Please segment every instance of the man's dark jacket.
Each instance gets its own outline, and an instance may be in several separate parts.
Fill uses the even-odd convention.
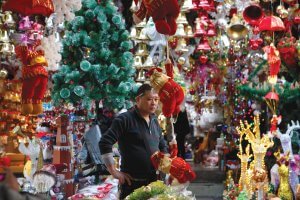
[[[156,151],[167,152],[167,146],[165,140],[163,139],[162,132],[157,119],[155,115],[150,115],[150,121],[149,126],[146,121],[139,113],[136,107],[126,112],[121,114],[114,119],[111,126],[108,131],[104,133],[99,143],[100,147],[100,151],[102,155],[112,152],[112,148],[115,143],[118,142],[120,152],[121,156],[121,171],[128,173],[135,178],[148,178],[148,174],[153,174],[155,171],[150,159],[151,155]],[[147,148],[145,142],[148,142],[149,146]]]

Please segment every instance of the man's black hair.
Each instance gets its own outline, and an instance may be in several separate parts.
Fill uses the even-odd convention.
[[[139,96],[143,96],[147,91],[151,91],[152,89],[151,85],[147,84],[142,84],[144,85],[141,85],[137,91],[136,96],[137,98]]]

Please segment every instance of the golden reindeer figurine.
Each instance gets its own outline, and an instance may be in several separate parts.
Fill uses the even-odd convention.
[[[254,159],[254,174],[253,178],[258,180],[254,180],[255,184],[255,188],[254,186],[253,189],[258,189],[258,199],[263,199],[263,189],[267,191],[268,184],[266,180],[264,180],[268,178],[266,176],[264,159],[266,152],[268,148],[273,146],[273,142],[266,134],[261,137],[260,128],[260,122],[259,115],[255,115],[254,118],[254,126],[252,130],[251,131],[251,126],[246,120],[243,124],[242,120],[240,123],[240,127],[235,128],[240,135],[241,138],[245,133],[247,139],[251,145],[252,151],[253,149]]]
[[[242,137],[240,137],[240,145],[239,149],[240,151],[238,154],[239,159],[240,157],[241,163],[241,175],[239,181],[239,191],[246,190],[249,196],[250,196],[252,192],[251,181],[251,173],[252,172],[248,171],[248,162],[249,160],[253,155],[249,153],[250,149],[250,147],[251,146],[247,145],[246,150],[246,154],[242,154],[242,147],[241,142]]]
[[[273,146],[273,141],[266,135],[261,136],[260,130],[259,125],[260,127],[259,115],[255,115],[254,118],[254,126],[252,132],[251,130],[251,126],[246,120],[243,124],[242,120],[240,123],[240,127],[237,127],[236,129],[240,135],[241,136],[245,134],[246,135],[246,139],[250,142],[254,155],[254,163],[255,168],[260,168],[264,169],[265,167],[264,160],[265,154],[268,148]]]

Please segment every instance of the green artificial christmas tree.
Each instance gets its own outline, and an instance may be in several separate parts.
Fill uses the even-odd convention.
[[[133,47],[132,43],[129,39],[129,34],[125,27],[124,20],[111,0],[82,0],[82,8],[74,14],[77,16],[71,22],[66,25],[66,33],[62,42],[63,46],[62,53],[62,65],[58,73],[53,75],[54,86],[52,93],[52,98],[55,106],[64,103],[71,103],[75,105],[82,105],[84,108],[89,109],[93,100],[98,101],[102,101],[105,107],[121,109],[130,105],[130,96],[135,86],[134,80],[135,70],[132,66],[133,62],[133,56],[130,51]]]

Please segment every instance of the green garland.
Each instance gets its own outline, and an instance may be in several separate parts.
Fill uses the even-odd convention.
[[[277,83],[274,88],[276,92],[279,96],[279,102],[283,104],[287,103],[292,102],[300,98],[300,87],[291,88],[292,83],[286,82],[285,82],[283,86],[279,86]],[[245,84],[237,87],[240,92],[240,95],[247,97],[250,99],[261,101],[261,102],[264,101],[264,97],[267,93],[271,91],[271,87],[270,86],[258,88],[255,87],[257,86],[251,87],[250,88],[249,84]]]
[[[283,85],[276,84],[274,88],[276,92],[279,96],[280,103],[284,104],[287,103],[292,102],[300,98],[300,87],[291,87],[292,83],[286,81]],[[241,95],[253,100],[257,100],[261,102],[264,101],[264,97],[267,93],[271,91],[271,86],[269,85],[266,87],[257,87],[257,85],[253,85],[253,87],[250,86],[250,83],[246,84],[244,84],[237,87],[240,92],[240,96]],[[263,67],[267,62],[266,60],[262,61],[249,76],[248,79],[249,83],[253,78],[253,77],[257,75],[257,74]]]
[[[248,81],[251,81],[252,80],[255,75],[256,77],[256,75],[263,67],[267,62],[266,60],[263,60],[255,69],[249,76],[248,79]]]

